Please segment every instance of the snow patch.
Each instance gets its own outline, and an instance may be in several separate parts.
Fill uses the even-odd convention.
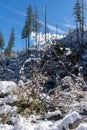
[[[52,117],[53,116],[62,115],[62,113],[58,110],[57,110],[53,112],[49,112],[46,114],[46,118]]]
[[[0,124],[0,130],[12,130],[13,126],[5,124],[6,125]]]
[[[87,130],[87,123],[82,123],[84,124],[80,124],[76,130]]]
[[[70,114],[66,115],[63,119],[64,120],[58,121],[57,121],[53,127],[54,128],[49,129],[52,130],[63,130],[64,127],[66,130],[69,130],[69,126],[68,128],[69,124],[72,124],[77,120],[81,118],[79,114],[78,113],[74,111],[75,112],[73,112]]]
[[[8,105],[4,104],[3,106],[0,106],[0,114],[5,113],[6,115],[9,111],[10,112],[13,114],[17,112],[17,107],[16,106],[12,107]],[[0,130],[1,130],[1,129],[0,128]]]
[[[8,93],[12,91],[12,90],[16,90],[17,86],[16,83],[15,83],[12,81],[0,81],[0,93]]]

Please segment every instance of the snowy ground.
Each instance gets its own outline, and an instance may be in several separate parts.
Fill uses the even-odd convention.
[[[39,116],[31,115],[27,118],[19,114],[17,114],[17,108],[16,106],[12,106],[10,104],[13,103],[13,102],[18,100],[18,99],[17,95],[12,94],[16,92],[17,92],[17,86],[14,82],[0,81],[0,88],[1,86],[0,92],[0,96],[3,92],[3,94],[7,94],[8,95],[3,95],[3,97],[0,97],[0,130],[69,130],[70,125],[77,124],[79,122],[80,122],[78,126],[72,129],[77,130],[87,130],[87,123],[85,121],[86,120],[87,121],[87,117],[86,115],[82,117],[77,111],[72,111],[70,112],[61,119],[56,121],[52,120],[48,120],[48,117],[52,117],[50,116],[60,114],[62,113],[58,110],[54,111],[55,112],[50,112],[46,113],[46,119],[43,120],[39,119]],[[84,107],[85,110],[87,110],[86,104],[82,102],[81,107]],[[8,117],[8,121],[4,121],[7,119]],[[84,121],[82,121],[83,118]],[[11,103],[9,104],[7,103]],[[74,105],[73,107],[75,107]],[[85,116],[85,119],[84,118]]]

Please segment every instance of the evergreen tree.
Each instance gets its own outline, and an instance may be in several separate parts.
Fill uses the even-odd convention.
[[[5,52],[9,57],[10,58],[12,50],[12,49],[14,46],[15,37],[14,32],[14,28],[12,28],[9,40],[7,48],[6,47]]]
[[[27,53],[28,42],[27,44],[28,39],[27,41],[28,37],[27,39],[27,28],[25,24],[24,27],[22,31],[21,37],[23,40],[24,38],[26,42],[26,46],[25,49],[26,47],[26,51]]]
[[[81,40],[83,44],[83,40],[85,39],[83,39],[84,35],[84,26],[85,22],[84,11],[84,0],[81,0]]]
[[[1,29],[0,32],[0,45],[1,53],[2,55],[2,50],[3,50],[5,45],[3,35]]]
[[[4,54],[6,54],[4,55],[8,57],[9,52],[8,47],[8,45],[5,49]]]
[[[81,29],[81,5],[79,0],[77,0],[75,4],[74,11],[74,13],[73,13],[75,17],[76,26],[77,34],[77,40],[80,45],[80,37],[79,33]]]
[[[30,35],[32,30],[33,20],[33,15],[32,6],[30,4],[27,9],[26,16],[26,18],[23,30],[22,31],[21,37],[22,39],[26,39],[26,52],[28,47],[29,50],[30,44]]]
[[[46,39],[47,27],[47,7],[45,5],[45,41],[46,43]]]
[[[68,31],[68,34],[67,34],[69,38],[69,40],[72,44],[72,31],[73,33],[71,26]]]
[[[39,19],[39,12],[36,6],[35,7],[35,11],[33,19],[33,27],[32,31],[36,32],[35,33],[35,41],[37,44],[37,37],[38,33],[40,33],[41,22],[40,24]]]
[[[79,50],[82,50],[83,41],[84,31],[84,22],[85,24],[84,20],[85,22],[84,18],[85,20],[84,15],[84,1],[82,0],[77,0],[75,4],[74,11],[75,20],[76,24],[77,32],[77,40],[79,44]]]
[[[58,23],[56,21],[56,38],[57,40],[58,30]]]
[[[26,36],[28,39],[28,50],[30,46],[30,36],[32,29],[33,17],[33,13],[31,5],[29,5],[27,9],[26,17],[25,26],[25,32]]]
[[[36,32],[35,33],[35,40],[37,43],[37,36],[40,31],[41,23],[39,21],[39,13],[37,9],[37,7],[35,7],[35,13],[33,12],[32,7],[30,4],[27,9],[26,18],[24,27],[22,31],[21,37],[22,39],[26,39],[26,51],[28,46],[29,49],[30,45],[30,36],[32,31]]]

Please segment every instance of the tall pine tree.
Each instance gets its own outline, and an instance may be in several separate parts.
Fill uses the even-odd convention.
[[[26,18],[23,30],[22,31],[21,37],[22,39],[26,39],[26,49],[27,51],[27,46],[29,50],[30,44],[30,35],[32,30],[33,16],[32,6],[30,4],[27,9],[26,16]]]
[[[81,22],[81,7],[80,0],[77,0],[74,7],[74,11],[73,16],[74,14],[76,24],[77,36],[77,41],[79,44],[80,46],[80,36]]]
[[[35,7],[35,11],[33,19],[33,27],[32,31],[36,32],[35,33],[35,41],[37,44],[37,39],[38,33],[40,33],[41,22],[40,24],[39,19],[39,12],[36,6]]]
[[[77,40],[79,44],[79,50],[82,50],[83,41],[84,33],[84,25],[85,21],[84,23],[85,20],[84,15],[84,1],[82,0],[77,0],[74,7],[74,13],[76,25],[77,33]]]
[[[4,39],[1,29],[0,31],[0,47],[1,53],[2,55],[2,50],[3,50],[5,45],[4,40]]]
[[[26,47],[26,53],[27,51],[28,45],[27,40],[28,42],[27,38],[28,40],[27,35],[27,28],[25,24],[24,27],[22,31],[21,38],[24,39],[25,39],[26,43],[25,47],[26,45],[25,49]]]
[[[30,46],[30,36],[32,29],[32,24],[33,18],[33,14],[31,5],[29,5],[27,9],[26,18],[25,24],[26,30],[26,35],[28,39],[28,50]]]
[[[15,36],[14,32],[14,28],[12,28],[9,40],[7,47],[5,50],[5,55],[6,53],[9,58],[10,58],[12,50],[12,49],[14,46]]]
[[[45,44],[46,42],[47,38],[46,40],[47,28],[47,6],[45,4],[45,22],[44,20],[45,24]]]
[[[84,35],[84,26],[85,22],[84,11],[84,0],[81,0],[81,41],[83,45],[84,39],[83,40]]]

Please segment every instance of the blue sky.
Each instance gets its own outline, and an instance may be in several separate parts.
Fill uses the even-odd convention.
[[[50,29],[52,33],[56,33],[55,32],[56,21],[58,24],[59,32],[60,34],[65,33],[68,29],[70,27],[74,28],[74,20],[72,15],[73,11],[74,3],[75,5],[75,0],[0,0],[0,28],[3,34],[5,40],[5,44],[7,45],[9,38],[11,30],[14,26],[15,34],[15,45],[14,49],[17,50],[22,50],[24,47],[24,40],[21,39],[21,31],[22,31],[25,20],[25,16],[27,7],[31,4],[33,7],[34,8],[35,4],[38,7],[40,15],[40,21],[44,22],[44,6],[47,5],[47,22],[49,27],[49,31]]]

